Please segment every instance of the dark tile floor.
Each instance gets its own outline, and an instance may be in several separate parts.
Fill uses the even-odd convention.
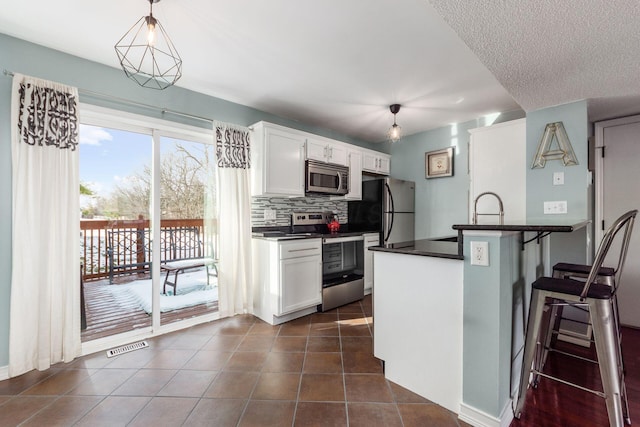
[[[271,326],[250,315],[219,320],[148,340],[150,347],[110,358],[102,352],[80,358],[69,364],[59,364],[44,372],[33,371],[22,376],[0,382],[0,426],[175,426],[406,426],[466,426],[456,415],[385,379],[380,361],[372,356],[371,299],[367,299],[326,313],[318,313],[278,326]]]

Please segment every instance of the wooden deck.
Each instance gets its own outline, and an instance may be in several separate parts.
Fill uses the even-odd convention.
[[[151,326],[151,316],[144,311],[132,297],[129,299],[115,298],[109,287],[123,285],[137,276],[129,276],[129,280],[125,277],[119,278],[113,285],[109,285],[108,280],[103,280],[84,283],[84,292],[87,328],[81,332],[81,341],[85,342],[137,329]],[[201,304],[168,312],[161,313],[161,324],[166,324],[211,313],[218,311],[218,301],[211,303]]]

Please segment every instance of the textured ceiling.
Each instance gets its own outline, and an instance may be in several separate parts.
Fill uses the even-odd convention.
[[[638,74],[640,67],[640,3],[636,0],[534,0],[530,1],[512,0],[493,1],[475,0],[430,0],[431,4],[521,106],[528,111],[584,99],[588,100],[589,114],[592,121],[640,112],[640,81]]]
[[[638,1],[564,0],[492,0],[346,0],[299,1],[285,0],[164,0],[154,5],[154,14],[169,32],[184,61],[184,75],[177,85],[288,118],[372,142],[382,141],[393,119],[387,107],[394,102],[404,105],[396,118],[407,135],[495,113],[522,109],[526,111],[588,98],[590,117],[595,120],[639,112],[640,81],[637,77],[640,62]],[[113,45],[130,26],[149,11],[147,0],[115,0],[96,2],[83,0],[33,1],[0,0],[0,32],[118,68]],[[142,90],[123,76],[122,84],[134,91]]]

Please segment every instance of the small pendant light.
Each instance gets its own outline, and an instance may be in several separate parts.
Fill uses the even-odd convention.
[[[396,142],[400,140],[402,136],[402,129],[396,122],[396,115],[399,111],[401,106],[400,104],[390,104],[390,110],[394,117],[394,123],[390,128],[387,134],[388,139],[392,142]]]
[[[116,44],[115,49],[122,67],[126,75],[142,86],[162,90],[174,84],[182,76],[182,61],[173,44],[161,24],[152,14],[153,4],[161,0],[148,0],[150,4],[150,15],[141,17]]]

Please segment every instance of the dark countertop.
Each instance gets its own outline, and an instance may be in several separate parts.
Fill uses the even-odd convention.
[[[308,232],[309,233],[291,233],[290,227],[257,227],[252,230],[252,238],[260,238],[268,240],[275,240],[279,241],[284,240],[294,240],[320,238],[336,238],[358,236],[370,233],[378,233],[375,231],[349,231],[347,226],[341,226],[342,231],[334,233]]]
[[[571,220],[548,218],[537,220],[528,220],[524,222],[512,223],[507,223],[502,225],[496,224],[456,224],[451,227],[455,230],[473,230],[498,231],[539,232],[537,233],[556,232],[571,232],[584,227],[591,222],[588,220]]]
[[[390,244],[385,244],[380,246],[370,247],[369,250],[374,251],[395,253],[443,258],[463,260],[462,247],[458,243],[457,239],[455,237],[447,239],[426,239]]]

